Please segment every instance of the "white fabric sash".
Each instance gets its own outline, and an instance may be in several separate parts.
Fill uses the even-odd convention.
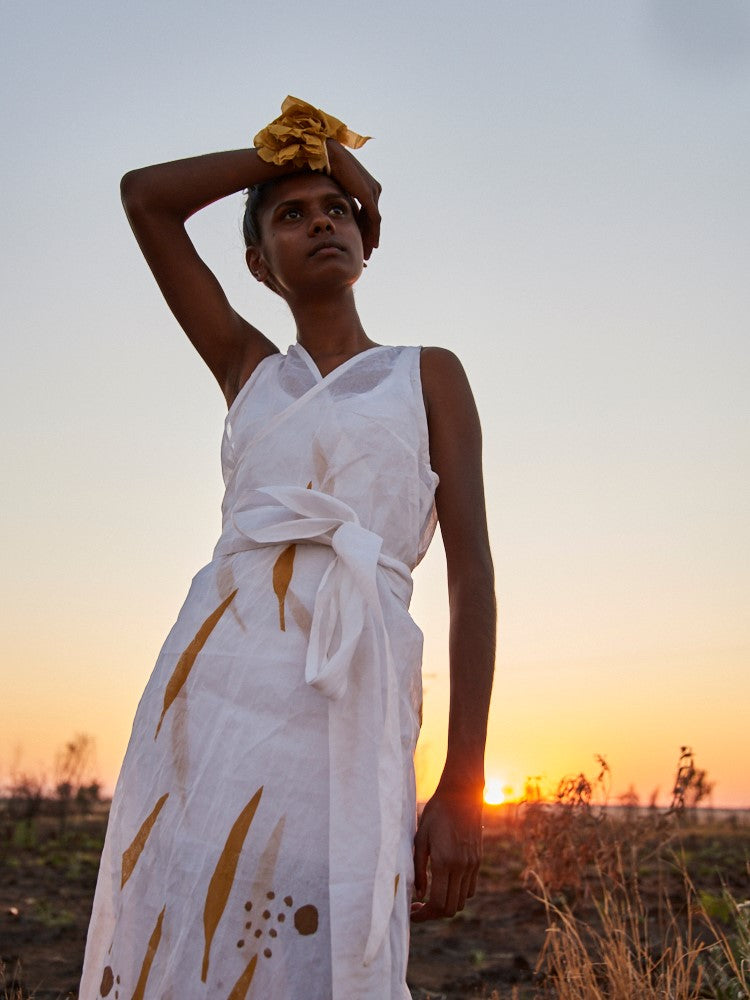
[[[407,565],[381,552],[383,538],[360,525],[356,512],[347,504],[325,493],[300,487],[284,486],[258,489],[260,505],[235,512],[231,519],[236,533],[222,539],[214,554],[226,555],[267,545],[315,543],[330,546],[335,554],[322,577],[315,597],[305,669],[306,682],[329,698],[329,747],[331,775],[331,821],[329,845],[330,872],[346,870],[347,836],[347,807],[352,791],[341,792],[337,775],[358,772],[355,779],[363,783],[364,795],[377,779],[380,821],[379,845],[373,873],[371,922],[363,959],[367,966],[375,956],[386,934],[394,903],[394,888],[402,823],[403,762],[398,703],[398,680],[378,587],[378,572],[383,572],[390,589],[406,607],[412,591],[411,573]],[[372,712],[383,711],[378,727],[381,734],[376,758],[358,762],[355,770],[349,755],[352,744],[351,722],[339,704],[347,689],[352,664],[364,627],[369,620],[375,633],[374,656],[367,666],[374,673],[368,690],[384,691],[383,697],[373,697]]]

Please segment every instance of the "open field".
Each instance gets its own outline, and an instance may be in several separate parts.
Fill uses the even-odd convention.
[[[414,927],[409,982],[415,997],[466,1000],[473,998],[612,996],[604,977],[593,992],[564,993],[555,978],[555,942],[570,950],[572,929],[604,932],[608,949],[613,938],[638,937],[657,965],[677,956],[676,934],[687,947],[683,956],[691,976],[710,980],[703,957],[689,959],[688,951],[724,932],[741,949],[736,916],[729,898],[741,902],[750,898],[750,817],[742,813],[714,817],[708,810],[693,817],[621,813],[540,804],[488,811],[482,876],[476,898],[454,920]],[[5,970],[0,979],[0,997],[68,1000],[76,996],[86,929],[106,819],[106,806],[83,815],[68,817],[65,823],[45,809],[26,820],[6,810],[0,821],[0,954]],[[742,999],[738,985],[736,992],[673,993],[674,997],[697,995]],[[606,929],[619,904],[624,905],[626,927]],[[643,988],[633,985],[631,995],[641,1000]],[[714,920],[713,933],[704,923],[706,913]],[[563,958],[569,970],[573,956],[567,952]],[[548,949],[535,974],[546,940]],[[595,950],[595,943],[589,935],[586,946]],[[694,887],[686,889],[685,873]],[[609,914],[601,912],[605,897]],[[595,975],[603,975],[600,961]]]

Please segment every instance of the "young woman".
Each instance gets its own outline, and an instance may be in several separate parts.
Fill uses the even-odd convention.
[[[482,483],[479,420],[465,375],[455,355],[442,349],[380,346],[367,336],[356,311],[353,288],[379,239],[379,185],[333,135],[325,116],[303,105],[331,170],[328,174],[262,148],[212,154],[134,171],[122,178],[123,200],[133,231],[168,305],[220,384],[229,408],[221,450],[225,484],[222,533],[210,564],[197,574],[141,700],[112,807],[90,928],[80,996],[186,1000],[393,1000],[407,997],[408,922],[455,915],[474,892],[480,858],[484,744],[494,657],[495,606]],[[429,543],[438,516],[449,568],[451,693],[447,760],[438,788],[416,824],[413,755],[419,728],[421,633],[408,614],[412,571]],[[298,336],[286,355],[234,310],[186,234],[185,221],[203,206],[249,187],[244,229],[250,273],[288,302]]]

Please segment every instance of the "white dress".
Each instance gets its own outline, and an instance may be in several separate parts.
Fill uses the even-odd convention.
[[[409,997],[406,981],[415,807],[413,756],[419,727],[422,635],[408,613],[412,569],[425,552],[435,526],[434,494],[437,478],[430,468],[417,348],[376,347],[357,355],[323,378],[306,350],[298,345],[263,360],[228,412],[221,455],[225,484],[222,533],[212,560],[196,576],[139,704],[112,806],[89,931],[80,996],[82,1000],[398,1000]]]

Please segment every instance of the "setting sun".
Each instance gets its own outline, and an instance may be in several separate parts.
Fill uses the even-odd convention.
[[[491,778],[486,781],[484,792],[484,800],[487,805],[500,805],[504,803],[506,799],[506,791],[503,787],[502,779],[496,778]]]

